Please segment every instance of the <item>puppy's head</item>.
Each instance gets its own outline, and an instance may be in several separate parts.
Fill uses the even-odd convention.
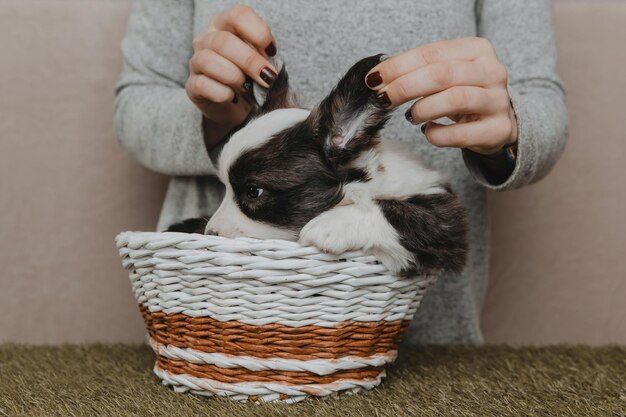
[[[246,236],[260,238],[296,239],[300,230],[308,221],[339,203],[343,197],[342,187],[346,182],[367,180],[366,174],[353,167],[351,163],[361,153],[377,144],[379,132],[387,121],[389,111],[379,106],[375,99],[375,93],[364,85],[364,78],[368,71],[380,62],[381,54],[357,62],[323,101],[311,111],[299,108],[289,87],[287,72],[283,67],[275,81],[262,98],[257,98],[260,103],[238,130],[234,132],[220,154],[218,162],[218,174],[226,189],[224,200],[207,225],[206,233],[229,237]]]

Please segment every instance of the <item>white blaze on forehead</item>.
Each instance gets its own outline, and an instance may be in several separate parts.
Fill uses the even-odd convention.
[[[218,161],[220,180],[225,184],[228,180],[228,171],[232,164],[246,151],[259,147],[268,141],[273,135],[294,125],[306,119],[310,115],[310,110],[295,108],[275,110],[249,122],[248,124],[234,134],[223,148]]]

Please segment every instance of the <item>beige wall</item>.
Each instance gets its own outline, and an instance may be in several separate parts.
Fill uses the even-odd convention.
[[[626,1],[570,1],[557,3],[556,26],[559,51],[559,71],[567,87],[570,122],[570,137],[567,149],[551,175],[535,185],[517,191],[490,195],[490,208],[492,215],[492,264],[491,283],[483,317],[484,336],[492,342],[533,343],[581,342],[596,344],[611,342],[626,343],[626,74]]]
[[[47,343],[94,341],[141,341],[144,333],[124,270],[120,266],[112,239],[117,232],[125,229],[150,230],[154,225],[167,180],[133,165],[115,143],[111,125],[113,87],[120,68],[119,44],[130,4],[129,0],[0,0],[0,301],[4,314],[0,314],[0,341]],[[594,344],[612,342],[626,343],[626,227],[623,219],[626,207],[625,133],[626,79],[620,69],[626,66],[626,27],[626,2],[557,2],[557,23],[562,75],[569,88],[568,104],[572,118],[570,143],[560,164],[547,180],[521,191],[490,195],[494,253],[492,281],[484,313],[484,329],[488,341],[520,343],[582,342]]]
[[[142,341],[142,325],[113,242],[116,232],[125,229],[149,230],[154,227],[159,205],[164,193],[165,180],[134,165],[118,147],[112,131],[113,88],[121,67],[119,47],[130,3],[126,1],[102,1],[15,0],[0,2],[0,302],[4,308],[0,318],[0,340],[39,343],[94,341]]]

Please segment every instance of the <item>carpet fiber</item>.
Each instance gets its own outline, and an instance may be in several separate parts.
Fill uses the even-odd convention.
[[[308,400],[298,404],[241,404],[222,399],[208,398],[176,393],[160,384],[151,371],[154,356],[147,346],[96,345],[50,347],[28,347],[9,344],[0,346],[0,416],[191,416],[232,417],[258,416],[337,417],[366,416],[490,416],[494,415],[585,416],[626,416],[626,347],[591,348],[587,347],[512,348],[499,346],[479,347],[431,347],[404,352],[381,387],[364,395],[349,395],[323,400]]]

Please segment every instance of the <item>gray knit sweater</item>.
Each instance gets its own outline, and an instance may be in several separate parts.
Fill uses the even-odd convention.
[[[314,0],[293,0],[287,1],[255,0],[247,2],[268,22],[277,40],[277,47],[286,64],[293,87],[303,105],[310,108],[325,96],[344,72],[360,58],[380,52],[396,54],[421,44],[443,39],[478,35],[490,39],[509,72],[509,89],[518,119],[519,145],[517,165],[508,180],[497,186],[490,186],[471,159],[464,161],[460,150],[435,148],[428,143],[418,129],[402,118],[407,105],[397,111],[383,133],[385,137],[408,143],[434,167],[448,174],[453,188],[470,213],[470,254],[464,274],[443,277],[427,295],[405,338],[408,343],[481,343],[479,320],[488,276],[489,254],[485,187],[500,190],[514,189],[531,183],[543,177],[556,161],[566,143],[567,123],[563,88],[556,74],[551,3],[547,0]],[[122,47],[125,65],[117,90],[115,122],[120,144],[137,161],[148,168],[172,177],[158,225],[159,231],[182,219],[211,214],[221,200],[221,186],[214,176],[215,168],[205,149],[201,127],[201,114],[187,98],[184,87],[188,72],[192,38],[206,28],[212,15],[233,5],[235,1],[215,0],[136,0]]]

